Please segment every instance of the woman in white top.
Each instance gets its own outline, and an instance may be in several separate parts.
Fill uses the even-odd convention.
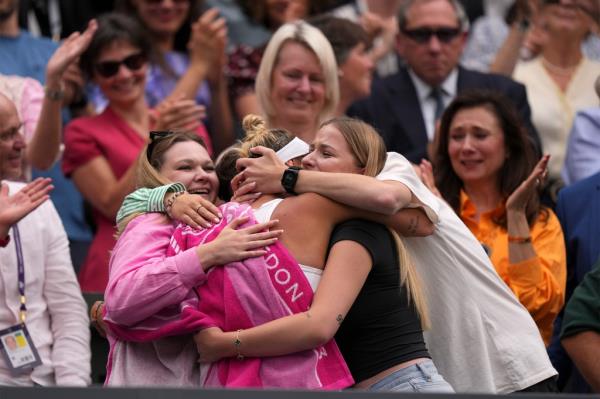
[[[541,11],[545,20],[548,39],[539,56],[529,62],[518,62],[512,77],[526,86],[532,111],[532,121],[540,136],[544,152],[550,154],[549,171],[550,178],[556,180],[560,178],[560,171],[564,160],[568,135],[576,112],[580,109],[597,105],[597,98],[594,92],[593,84],[600,70],[600,63],[589,59],[582,53],[581,45],[590,32],[593,22],[578,5],[575,1],[562,0],[555,2],[546,2]]]

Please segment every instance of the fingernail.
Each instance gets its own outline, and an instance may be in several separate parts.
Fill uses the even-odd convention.
[[[218,216],[221,220],[223,217],[222,213],[219,212],[218,215]]]
[[[218,218],[214,218],[213,221],[214,223],[218,224],[220,221],[220,219]]]

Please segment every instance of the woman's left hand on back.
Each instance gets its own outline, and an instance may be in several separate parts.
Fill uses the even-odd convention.
[[[221,214],[218,208],[212,203],[201,196],[196,194],[185,193],[175,198],[171,207],[168,211],[169,216],[173,219],[184,223],[194,228],[198,228],[202,227],[209,228],[215,223],[219,223],[221,219]],[[168,196],[164,200],[168,201]]]
[[[507,211],[525,211],[528,203],[543,185],[548,172],[547,168],[550,155],[544,155],[536,165],[527,179],[521,183],[507,199],[506,206]]]

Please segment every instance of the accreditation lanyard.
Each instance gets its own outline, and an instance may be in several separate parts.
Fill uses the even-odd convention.
[[[20,299],[19,318],[19,324],[0,330],[0,353],[4,359],[6,365],[13,375],[17,376],[25,373],[29,373],[32,369],[42,364],[41,359],[25,324],[26,316],[25,273],[22,246],[18,227],[15,223],[12,227],[17,258],[18,278],[18,287]]]
[[[26,319],[26,311],[25,280],[25,275],[23,255],[21,242],[19,230],[16,224],[12,226],[12,228],[16,251],[17,260],[18,276],[18,287],[20,299],[19,319],[22,324],[24,324]]]

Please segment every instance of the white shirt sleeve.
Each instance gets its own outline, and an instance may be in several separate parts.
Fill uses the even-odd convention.
[[[408,207],[417,207],[421,206],[429,218],[434,223],[438,223],[439,219],[440,205],[440,200],[424,185],[416,174],[410,162],[403,156],[395,152],[388,152],[386,162],[383,169],[380,174],[375,177],[382,181],[397,181],[406,185],[413,194],[423,205],[416,205]]]

